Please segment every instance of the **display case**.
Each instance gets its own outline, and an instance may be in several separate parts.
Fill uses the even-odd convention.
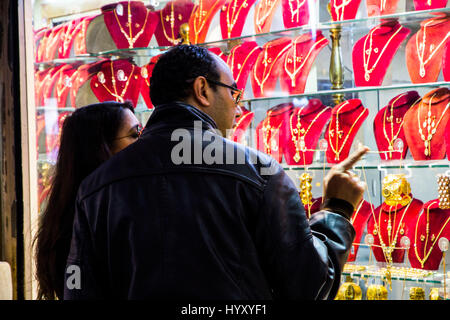
[[[62,2],[36,0],[26,6],[32,16],[32,40],[33,60],[27,64],[34,73],[34,87],[28,87],[31,97],[27,112],[35,114],[37,162],[36,196],[38,213],[43,209],[57,155],[60,130],[65,117],[77,108],[99,101],[131,101],[139,119],[144,125],[154,109],[149,96],[151,71],[160,54],[175,44],[188,43],[204,46],[221,57],[229,65],[238,86],[244,93],[240,112],[228,138],[271,155],[280,163],[296,185],[309,218],[320,209],[323,177],[333,165],[342,161],[361,143],[370,147],[371,151],[355,166],[354,171],[367,185],[363,200],[352,217],[356,238],[346,266],[337,299],[449,299],[447,279],[450,275],[445,268],[450,230],[450,207],[448,203],[450,172],[450,70],[450,6],[443,0],[215,0],[136,1],[70,0]]]

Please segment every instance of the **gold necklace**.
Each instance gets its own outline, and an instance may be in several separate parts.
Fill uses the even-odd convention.
[[[284,47],[278,54],[273,61],[269,58],[267,56],[267,52],[270,46],[270,45],[264,48],[264,61],[263,59],[264,69],[263,76],[262,80],[259,80],[256,74],[256,65],[253,69],[253,75],[255,80],[260,88],[261,92],[262,95],[264,91],[264,83],[266,82],[270,75],[272,69],[275,64],[275,63],[282,54],[292,46],[292,42],[290,44]],[[268,64],[272,64],[271,65],[268,72],[266,74],[266,71]]]
[[[228,39],[229,37],[230,39],[232,30],[238,19],[241,10],[248,7],[247,0],[245,0],[236,12],[237,6],[237,1],[239,0],[233,0],[233,2],[228,4],[228,7],[226,13],[227,29]],[[230,19],[230,8],[233,8],[233,12]],[[233,4],[233,5],[230,4],[234,3]]]
[[[261,33],[262,31],[262,26],[265,22],[265,20],[269,17],[279,0],[263,0],[257,4],[256,9],[256,20],[255,20],[257,28],[257,33]],[[264,9],[268,8],[261,17],[261,12],[264,7]]]
[[[344,16],[345,8],[348,4],[350,4],[352,0],[342,0],[341,5],[336,5],[335,8],[335,12],[337,19],[337,21],[341,21],[344,20]],[[342,9],[341,16],[339,16],[339,10]],[[336,4],[336,0],[334,1]]]
[[[435,122],[436,116],[431,117],[431,106],[432,100],[436,94],[435,92],[429,101],[429,106],[427,116],[422,125],[420,119],[420,112],[421,106],[420,104],[417,113],[417,117],[419,132],[421,138],[424,143],[425,148],[424,152],[425,156],[431,156],[431,141],[433,137],[436,132],[436,130],[444,116],[449,107],[450,103],[447,104],[439,119],[437,123]],[[428,136],[427,134],[426,138],[422,130],[422,126],[427,129]]]
[[[431,52],[426,60],[424,62],[424,57],[426,45],[426,29],[429,24],[435,21],[436,20],[430,20],[423,26],[422,35],[422,41],[419,46],[418,39],[419,37],[418,32],[415,39],[416,45],[416,50],[419,62],[419,74],[422,78],[425,77],[426,73],[425,67],[431,60],[436,53],[440,48],[441,46],[445,44],[447,39],[450,35],[450,31],[448,32],[447,33],[443,40],[434,48],[433,44],[430,45],[430,52]]]
[[[64,67],[57,71],[59,72],[55,88],[56,90],[57,100],[60,100],[63,93],[66,89],[71,87],[70,77],[66,75],[67,76],[63,78],[62,75],[63,75]]]
[[[164,25],[164,19],[162,14],[162,10],[160,10],[160,19],[162,27],[163,33],[165,37],[168,41],[174,45],[177,45],[181,40],[181,38],[175,38],[174,29],[175,18],[174,15],[174,4],[175,3],[171,2],[171,8],[170,17],[169,19],[170,23],[171,37],[168,36]]]
[[[443,225],[443,226],[438,233],[437,237],[432,238],[431,241],[434,241],[433,242],[430,248],[426,254],[425,255],[426,249],[426,244],[425,242],[424,253],[424,258],[422,259],[419,255],[417,249],[417,239],[418,225],[421,215],[422,217],[423,211],[418,218],[416,223],[415,234],[415,241],[414,245],[415,255],[418,260],[420,263],[422,268],[424,268],[424,264],[428,259],[433,249],[441,234],[450,220],[450,216]],[[426,235],[426,240],[428,239],[429,235],[429,211],[431,206],[437,203],[438,202],[432,202],[427,208],[427,216],[426,231],[427,237]],[[421,236],[421,240],[423,241],[422,238]]]
[[[292,58],[288,58],[289,54],[289,52],[287,53],[285,58],[284,61],[284,68],[291,80],[291,86],[293,87],[297,86],[295,82],[297,73],[300,71],[308,60],[309,57],[317,45],[318,46],[321,42],[325,41],[329,41],[324,37],[323,38],[313,44],[308,52],[304,60],[302,56],[298,57],[296,55],[296,44],[297,38],[292,45],[294,50]],[[287,63],[292,63],[293,65],[293,72],[288,71]],[[296,70],[296,64],[297,60],[300,60],[301,64]]]
[[[384,136],[387,141],[389,145],[388,149],[389,151],[389,158],[393,157],[392,156],[392,152],[394,149],[393,145],[395,140],[396,140],[400,133],[404,123],[404,119],[402,116],[401,121],[397,134],[394,134],[393,121],[394,123],[394,105],[399,99],[405,95],[407,94],[405,93],[401,94],[394,102],[393,101],[390,107],[391,115],[390,117],[387,117],[386,113],[388,108],[385,109],[383,117],[383,130]],[[391,138],[389,138],[386,132],[386,127],[385,123],[386,119],[391,123]],[[412,106],[411,108],[415,106],[415,104],[419,102],[421,99],[419,98]]]
[[[361,209],[364,202],[364,200],[361,200],[361,202],[358,207],[354,214],[354,216],[353,214],[350,220],[351,224],[352,224],[352,226],[355,221],[357,217],[360,210]]]
[[[274,151],[278,151],[278,146],[276,145],[276,141],[273,140],[274,137],[278,132],[282,124],[282,120],[279,126],[275,129],[270,125],[270,118],[273,111],[271,109],[268,114],[266,121],[265,119],[266,124],[263,123],[262,129],[264,148],[265,146],[265,152],[269,155],[271,155],[271,151],[274,150]]]
[[[306,3],[306,0],[304,0],[300,2],[299,0],[295,0],[297,4],[297,8],[294,10],[292,3],[295,1],[293,0],[288,0],[288,3],[290,8],[291,18],[291,22],[294,22],[294,15],[296,16],[296,20],[297,24],[299,22],[300,12],[301,7]]]
[[[112,62],[110,63],[111,69],[111,76],[113,87],[114,92],[110,92],[112,91],[103,83],[106,81],[101,81],[99,78],[99,81],[103,87],[107,90],[107,92],[115,98],[117,102],[122,102],[123,104],[124,100],[123,98],[127,90],[129,82],[133,74],[135,68],[132,64],[132,69],[128,77],[125,78],[127,78],[126,83],[120,95],[118,94],[116,85],[116,81],[114,71],[113,64]],[[98,77],[101,78],[101,77],[102,76]]]
[[[130,5],[131,1],[128,1],[128,8],[127,23],[129,31],[129,32],[128,36],[127,34],[124,30],[118,18],[117,13],[117,7],[113,10],[117,23],[121,32],[126,39],[129,45],[129,49],[133,48],[135,43],[142,34],[144,32],[150,10],[146,10],[146,15],[145,20],[140,31],[135,35],[133,37],[132,32],[132,24],[131,19],[132,17]]]
[[[201,32],[205,25],[210,15],[214,10],[215,6],[221,1],[219,0],[215,1],[211,8],[210,7],[209,11],[203,11],[203,0],[199,0],[199,4],[196,10],[195,10],[193,22],[194,36],[194,43],[196,44],[198,41],[198,36]],[[204,19],[202,20],[203,15]],[[199,24],[200,21],[200,26]]]
[[[85,39],[86,35],[86,32],[88,23],[87,19],[83,19],[81,23],[81,32],[77,32],[75,36],[74,43],[76,54],[81,54],[85,52],[86,52],[86,46],[85,41],[82,40]],[[77,39],[81,39],[81,41],[79,40]]]
[[[398,234],[404,218],[412,202],[413,201],[410,201],[402,215],[399,224],[400,227],[398,227],[393,240],[390,239],[391,230],[388,229],[388,238],[389,246],[386,246],[386,245],[383,240],[381,234],[381,219],[382,209],[381,207],[380,212],[378,220],[378,231],[377,233],[379,238],[380,244],[385,255],[386,260],[391,264],[393,260],[392,259],[392,253],[395,249],[395,246],[397,242]],[[390,209],[392,209],[392,206],[390,206]],[[389,223],[390,221],[390,216],[389,218]],[[394,210],[397,211],[397,208]]]
[[[334,147],[331,141],[331,138],[334,134],[331,129],[331,124],[328,131],[329,135],[329,144],[331,148],[335,155],[335,160],[339,160],[340,158],[340,154],[342,151],[348,139],[349,138],[354,127],[358,122],[358,121],[362,116],[365,113],[366,109],[364,108],[355,121],[352,125],[340,148],[339,147],[338,141],[340,137],[339,122],[339,113],[342,108],[350,102],[347,101],[346,103],[341,106],[338,110],[336,114],[336,149]]]
[[[69,45],[71,41],[75,34],[76,34],[77,30],[76,26],[72,28],[71,29],[72,25],[70,22],[68,26],[67,25],[67,30],[64,34],[63,42],[63,46],[61,47],[62,51],[62,56],[65,56],[66,55],[69,48]]]
[[[232,136],[237,132],[235,131],[239,128],[240,124],[244,121],[243,120],[252,114],[252,112],[249,112],[245,114],[240,117],[233,130],[232,135]]]
[[[392,40],[400,31],[403,28],[400,24],[398,28],[394,33],[388,40],[382,50],[377,59],[370,69],[369,68],[369,64],[372,52],[373,49],[374,53],[378,53],[378,48],[376,48],[372,49],[373,39],[373,34],[376,30],[380,28],[380,26],[378,26],[370,32],[368,37],[366,37],[364,41],[363,60],[365,73],[364,77],[366,81],[370,81],[370,74],[373,72],[384,53],[387,48]],[[369,38],[369,47],[370,48],[366,49],[367,45],[367,40]]]
[[[296,150],[295,154],[293,158],[296,163],[301,159],[300,154],[300,150],[303,152],[307,151],[306,150],[305,138],[312,126],[316,121],[326,110],[330,109],[330,107],[327,107],[320,111],[313,120],[312,120],[307,129],[301,128],[301,115],[300,115],[305,107],[302,107],[297,114],[297,123],[296,128],[293,128],[292,120],[294,115],[294,111],[290,117],[290,126],[291,138]],[[300,145],[300,149],[299,151],[299,147]]]
[[[238,83],[241,74],[244,69],[244,67],[246,63],[249,58],[253,53],[254,52],[260,48],[257,46],[254,48],[253,48],[251,52],[247,55],[242,64],[238,64],[238,66],[237,66],[239,71],[237,76],[235,78],[236,83]],[[231,66],[231,69],[234,74],[234,61],[235,53],[238,47],[234,47],[231,53],[227,60],[227,64]],[[230,62],[228,62],[228,59],[229,59]]]

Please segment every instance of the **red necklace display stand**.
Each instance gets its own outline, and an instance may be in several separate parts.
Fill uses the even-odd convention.
[[[90,83],[90,88],[100,102],[107,101],[115,101],[119,102],[130,101],[135,108],[137,103],[141,86],[140,68],[126,60],[122,59],[123,60],[106,61],[101,66],[101,70],[92,77]]]
[[[412,199],[411,203],[404,205],[400,204],[391,206],[384,203],[382,205],[375,209],[374,216],[371,216],[367,225],[367,233],[373,235],[374,241],[372,248],[376,261],[381,262],[388,262],[382,248],[382,243],[387,247],[397,248],[392,251],[392,263],[402,263],[404,260],[405,250],[400,248],[400,241],[401,237],[408,234],[411,222],[415,220],[421,209],[423,204],[419,199]]]
[[[56,97],[57,103],[57,108],[63,108],[67,106],[67,102],[70,90],[72,86],[71,77],[77,70],[70,65],[66,64],[55,74],[56,78],[53,91],[53,97]]]
[[[254,29],[256,34],[267,33],[269,32],[271,27],[274,14],[277,10],[282,0],[261,0],[256,3],[254,15]]]
[[[367,11],[369,17],[393,14],[397,11],[398,0],[366,0]]]
[[[293,40],[291,46],[280,59],[282,65],[280,71],[279,77],[282,90],[291,94],[300,94],[304,93],[306,82],[312,66],[318,54],[329,42],[322,34],[321,31],[317,31],[314,35],[309,33],[300,35]]]
[[[415,91],[408,91],[397,96],[390,100],[387,106],[386,106],[379,111],[375,117],[373,125],[375,138],[382,161],[383,160],[404,159],[408,150],[404,130],[404,116],[411,106],[418,102],[420,98],[419,94]],[[399,150],[396,146],[397,139],[401,139],[403,143],[403,149]]]
[[[238,88],[243,91],[246,86],[248,78],[254,66],[259,55],[262,51],[262,48],[259,47],[255,41],[248,41],[234,47],[226,59],[226,61],[232,72]]]
[[[284,144],[286,140],[286,128],[288,124],[289,118],[294,108],[291,103],[283,103],[272,108],[267,111],[267,117],[256,126],[256,145],[257,149],[271,156],[276,160],[281,163],[284,149]]]
[[[356,15],[361,2],[361,0],[330,0],[330,8],[331,16],[333,21],[340,21],[354,19]]]
[[[189,38],[191,44],[197,44],[205,42],[206,37],[211,23],[213,18],[216,14],[227,2],[227,0],[199,0],[197,6],[196,4],[190,16],[189,23]]]
[[[412,83],[420,83],[433,82],[437,81],[442,65],[445,44],[450,35],[450,18],[446,16],[444,17],[434,18],[426,20],[421,23],[421,29],[410,38],[406,46],[406,64]]]
[[[292,44],[290,38],[286,37],[282,37],[268,42],[264,44],[263,49],[260,53],[257,58],[251,74],[251,80],[253,93],[255,98],[268,97],[273,94],[280,71],[280,62],[283,63],[281,58],[285,52],[289,49]]]
[[[147,47],[155,31],[156,27],[159,22],[159,17],[156,12],[153,12],[146,8],[145,4],[140,1],[123,1],[105,6],[101,8],[103,14],[104,22],[115,44],[118,49],[127,49]]]
[[[323,129],[331,116],[331,108],[324,105],[322,103],[319,99],[310,99],[308,104],[301,108],[295,108],[291,114],[288,121],[285,139],[284,156],[285,160],[288,165],[307,165],[313,162],[314,150],[316,147]]]
[[[312,1],[304,0],[281,0],[283,21],[285,28],[292,28],[297,27],[308,24],[310,19],[310,10],[314,10],[316,8],[310,8],[309,5],[311,4],[315,6],[316,0]]]
[[[391,63],[394,56],[401,44],[409,34],[410,30],[402,26],[396,21],[391,21],[379,25],[372,29],[368,34],[357,41],[353,47],[352,56],[352,60],[355,83],[356,86],[380,86],[382,83],[388,68]]]
[[[447,41],[443,57],[443,65],[442,70],[443,68],[443,73],[444,81],[450,81],[450,41]]]
[[[231,38],[240,37],[242,33],[247,17],[251,8],[255,4],[256,0],[231,0],[221,7],[220,18],[220,24],[222,39],[227,39]]]
[[[254,113],[248,110],[244,107],[240,107],[242,111],[242,113],[236,120],[236,122],[232,130],[231,139],[232,140],[239,143],[243,144],[244,142],[244,136],[254,117]]]
[[[415,11],[416,10],[427,10],[441,8],[445,8],[447,4],[448,0],[414,0]]]
[[[362,236],[366,227],[368,221],[371,216],[372,209],[374,211],[373,205],[363,199],[355,210],[351,218],[351,222],[354,228],[356,233],[352,247],[349,255],[347,261],[352,262],[356,260],[357,252],[358,254],[359,244],[357,243],[361,243]]]
[[[152,73],[154,67],[156,63],[161,55],[158,55],[151,58],[149,63],[141,67],[140,74],[142,81],[141,79],[141,84],[140,93],[143,98],[146,105],[148,109],[152,109],[153,107],[150,96],[150,80]]]
[[[332,116],[326,131],[325,132],[325,138],[328,143],[328,147],[326,151],[326,155],[328,163],[338,163],[347,158],[353,141],[360,127],[369,114],[369,110],[362,105],[361,100],[357,99],[351,99],[341,103],[332,109]]]
[[[76,29],[73,44],[74,53],[75,55],[79,55],[86,54],[87,52],[86,39],[87,29],[90,23],[96,16],[92,16],[88,17],[84,17],[77,26]]]
[[[450,209],[439,209],[439,200],[435,199],[424,204],[421,213],[415,220],[411,221],[411,225],[409,227],[408,236],[411,242],[411,247],[408,256],[412,268],[416,268],[430,270],[438,270],[443,256],[438,244],[439,239],[443,237],[450,239]]]
[[[176,0],[165,3],[167,4],[161,10],[157,11],[159,22],[156,27],[154,35],[159,46],[171,46],[179,44],[181,42],[180,29],[181,24],[188,23],[195,4],[189,0]]]
[[[449,104],[450,100],[450,89],[444,88],[439,88],[431,91],[424,96],[420,102],[410,108],[406,113],[404,117],[404,130],[406,140],[414,160],[438,160],[445,158],[446,148],[443,142],[445,130],[450,116]]]

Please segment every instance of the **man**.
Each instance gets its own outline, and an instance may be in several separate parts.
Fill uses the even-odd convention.
[[[151,82],[151,98],[156,107],[138,141],[113,157],[83,182],[78,192],[71,250],[67,265],[69,270],[78,270],[82,281],[77,285],[72,273],[67,273],[65,299],[113,298],[126,299],[193,299],[333,299],[338,289],[341,273],[355,233],[348,219],[364,193],[364,185],[349,170],[368,149],[363,148],[332,169],[324,180],[324,208],[308,221],[295,185],[274,159],[253,149],[246,148],[222,137],[233,125],[239,93],[229,68],[219,57],[200,47],[181,45],[171,49],[160,58],[153,71]]]

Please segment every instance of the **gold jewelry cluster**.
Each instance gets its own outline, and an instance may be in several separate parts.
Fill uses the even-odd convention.
[[[302,173],[299,179],[300,179],[300,195],[302,202],[304,206],[311,205],[312,203],[312,178],[310,174],[308,173]]]
[[[450,209],[450,189],[449,191],[450,183],[450,176],[443,174],[438,174],[437,177],[438,188],[439,200],[439,208],[442,209]]]
[[[388,205],[393,206],[400,204],[404,206],[411,202],[411,195],[410,197],[411,190],[409,182],[406,179],[404,174],[389,174],[384,177],[382,184],[382,194],[385,199],[385,203]]]

